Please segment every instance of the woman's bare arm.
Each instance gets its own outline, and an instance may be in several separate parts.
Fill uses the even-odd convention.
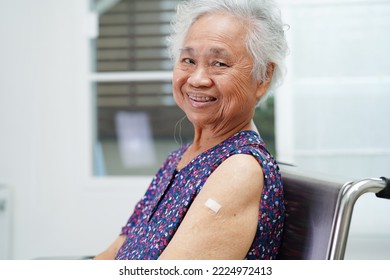
[[[185,217],[171,241],[160,257],[161,259],[244,259],[253,241],[257,228],[259,203],[264,182],[262,170],[256,159],[249,155],[233,155],[221,164],[208,179],[200,192],[192,204]]]

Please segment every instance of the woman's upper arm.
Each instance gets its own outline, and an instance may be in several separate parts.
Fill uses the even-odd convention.
[[[192,204],[174,236],[160,257],[160,259],[244,259],[253,241],[256,232],[260,199],[264,181],[261,167],[253,156],[240,154],[232,156],[223,162],[210,176]]]

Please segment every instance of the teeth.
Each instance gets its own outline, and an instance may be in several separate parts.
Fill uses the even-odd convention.
[[[213,97],[204,96],[192,95],[188,95],[190,99],[198,102],[207,102],[215,100],[215,98]]]

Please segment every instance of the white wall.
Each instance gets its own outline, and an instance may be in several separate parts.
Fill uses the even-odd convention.
[[[291,29],[287,31],[291,51],[288,68],[288,77],[276,100],[277,112],[277,144],[280,160],[291,163],[305,169],[350,179],[359,179],[370,177],[390,176],[390,119],[389,115],[390,101],[390,39],[389,35],[390,23],[390,1],[320,0],[322,1],[303,0],[301,1],[283,1],[285,18]],[[387,214],[390,210],[390,201],[378,199],[373,194],[365,194],[356,205],[351,227],[351,233],[347,253],[347,258],[390,258],[390,221]]]
[[[88,0],[38,0],[32,1],[14,0],[0,2],[0,116],[0,182],[9,188],[13,199],[12,252],[10,258],[23,259],[52,256],[95,254],[109,244],[119,232],[120,228],[125,222],[133,206],[149,182],[149,178],[122,179],[118,178],[107,181],[94,179],[90,176],[91,156],[91,135],[92,131],[91,112],[92,101],[89,90],[88,77],[88,39],[85,32],[85,22],[88,12]]]

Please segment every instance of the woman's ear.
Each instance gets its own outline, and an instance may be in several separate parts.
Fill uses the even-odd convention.
[[[275,67],[275,64],[273,63],[268,63],[267,66],[267,71],[265,80],[261,82],[259,82],[256,94],[256,97],[258,101],[264,96],[269,87],[271,83]]]

